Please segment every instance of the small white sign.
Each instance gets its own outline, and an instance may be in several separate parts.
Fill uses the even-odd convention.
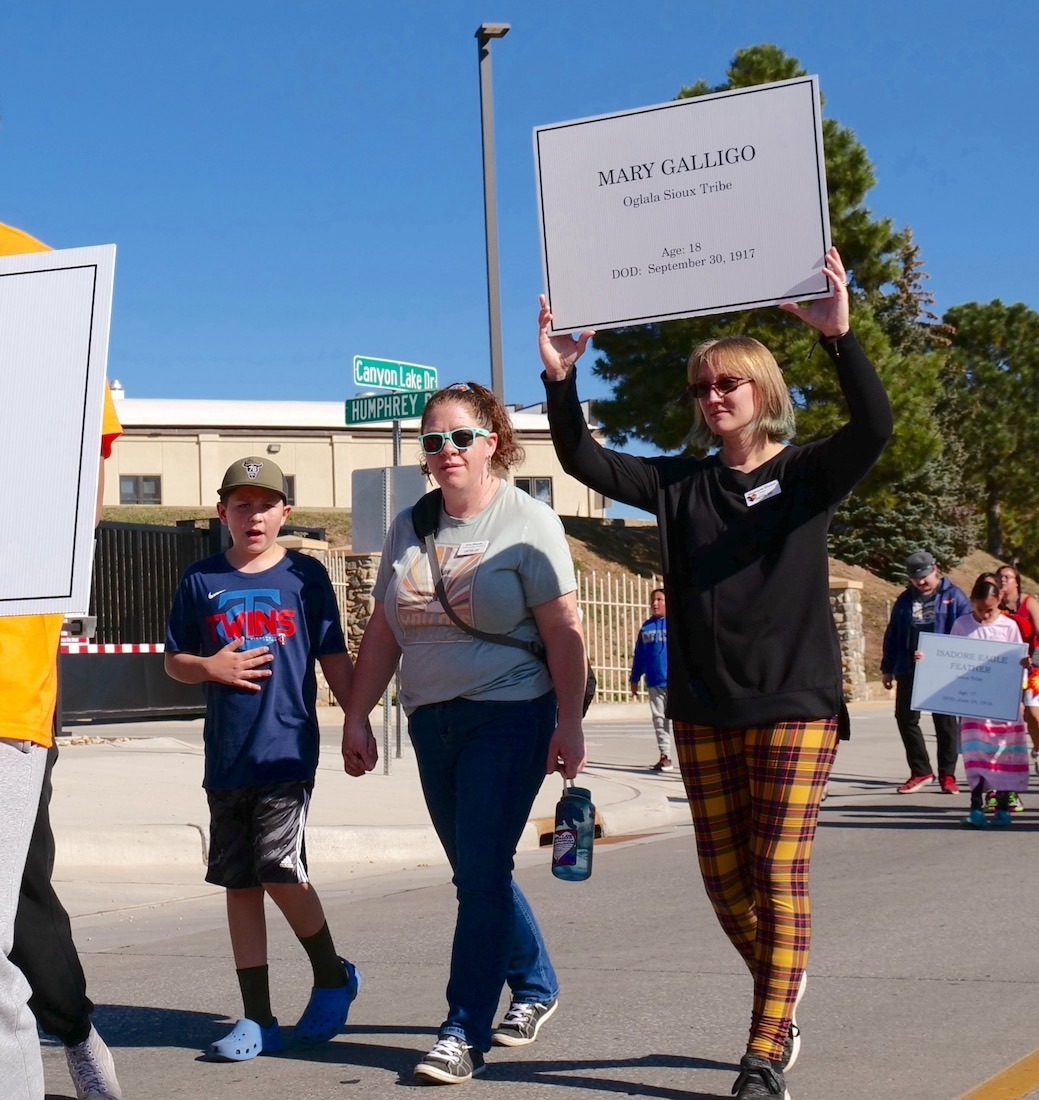
[[[5,412],[4,432],[0,436],[7,528],[0,544],[0,615],[85,612],[89,601],[103,403],[111,311],[115,245],[42,252],[0,258],[0,406]]]
[[[827,297],[833,293],[822,270],[822,256],[831,245],[817,77],[806,77],[667,103],[638,110],[535,128],[534,140],[545,287],[556,332],[602,329]]]
[[[915,665],[911,705],[913,709],[973,718],[1006,721],[1018,721],[1021,711],[1023,671],[1020,660],[1027,654],[1027,645],[922,632],[917,646],[923,656]]]

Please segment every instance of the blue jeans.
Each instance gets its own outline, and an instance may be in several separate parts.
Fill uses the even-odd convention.
[[[537,923],[526,899],[512,880],[513,857],[536,794],[544,780],[547,752],[556,721],[556,700],[551,691],[536,700],[515,702],[457,699],[418,708],[409,718],[409,731],[414,746],[427,807],[454,872],[458,909],[447,992],[448,1014],[439,1034],[457,1036],[484,1052],[490,1049],[493,1019],[506,980],[516,1001],[547,1004],[558,996],[558,982]]]

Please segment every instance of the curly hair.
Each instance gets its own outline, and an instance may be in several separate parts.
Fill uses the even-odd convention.
[[[490,465],[499,475],[504,475],[513,467],[522,463],[525,456],[524,448],[517,442],[507,410],[490,389],[474,382],[452,384],[437,391],[426,404],[422,414],[420,432],[425,432],[429,414],[438,407],[445,404],[460,404],[469,410],[473,419],[473,426],[487,429],[497,435],[497,446]],[[423,474],[428,477],[430,473],[425,457],[421,455],[419,465]]]

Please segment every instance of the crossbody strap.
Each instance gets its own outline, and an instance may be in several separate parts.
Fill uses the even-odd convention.
[[[457,614],[448,601],[446,589],[440,569],[433,533],[426,533],[424,540],[425,549],[430,565],[436,593],[442,607],[454,624],[467,633],[484,641],[507,646],[522,650],[542,661],[546,661],[544,646],[538,641],[522,641],[503,634],[495,634],[480,630],[464,622]]]

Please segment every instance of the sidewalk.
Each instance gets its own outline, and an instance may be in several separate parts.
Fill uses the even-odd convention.
[[[62,739],[51,812],[58,848],[55,878],[70,880],[128,877],[145,867],[165,881],[201,881],[206,856],[208,811],[201,780],[203,767],[201,720],[81,725]],[[414,757],[405,732],[400,759],[390,751],[389,775],[385,771],[381,709],[373,713],[373,728],[381,751],[377,770],[359,779],[344,775],[339,754],[340,712],[336,707],[322,711],[322,753],[307,831],[308,858],[312,865],[333,864],[343,875],[402,869],[445,861],[425,809]],[[645,704],[595,704],[586,719],[589,763],[579,782],[591,789],[603,838],[618,837],[690,824],[679,771],[658,774],[649,768],[656,752]],[[853,740],[841,745],[827,806],[892,788],[906,776],[905,759],[888,701],[853,706]],[[559,776],[550,776],[537,795],[519,850],[536,850],[552,830],[555,804],[562,790]]]
[[[159,865],[199,868],[205,864],[208,810],[201,782],[203,768],[202,721],[82,724],[64,732],[55,776],[51,815],[58,842],[57,874],[77,868]],[[321,756],[307,828],[308,860],[313,863],[412,865],[445,859],[425,808],[414,756],[405,732],[400,759],[390,747],[389,774],[384,774],[385,760],[381,708],[373,712],[372,721],[381,756],[375,771],[358,779],[343,773],[339,748],[341,713],[336,707],[321,711]],[[603,836],[616,836],[689,822],[678,771],[660,775],[646,766],[655,753],[646,708],[639,704],[596,707],[590,717],[589,742],[597,726],[627,724],[646,727],[643,732],[609,738],[609,756],[590,766],[582,778],[592,789]],[[536,849],[551,831],[562,780],[548,776],[534,804],[519,850]]]

